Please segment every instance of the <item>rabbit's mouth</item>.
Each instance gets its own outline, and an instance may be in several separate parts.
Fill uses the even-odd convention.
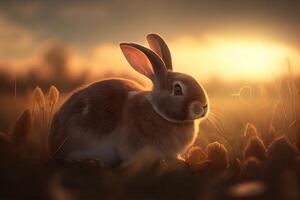
[[[208,105],[207,103],[203,105],[204,104],[199,101],[192,101],[194,102],[190,103],[189,108],[189,115],[191,119],[197,119],[205,117],[208,112]]]

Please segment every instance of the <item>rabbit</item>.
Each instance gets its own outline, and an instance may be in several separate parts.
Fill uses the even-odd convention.
[[[135,155],[145,147],[149,147],[157,153],[161,159],[177,159],[194,142],[198,129],[199,120],[208,114],[208,98],[204,89],[193,77],[186,74],[173,71],[171,56],[168,46],[158,34],[150,34],[146,36],[150,49],[134,43],[121,43],[120,47],[126,59],[132,68],[152,81],[154,87],[150,90],[131,80],[119,78],[104,79],[77,90],[70,96],[53,117],[50,130],[49,143],[54,159],[78,160],[97,159],[108,165],[113,165],[117,163],[129,163]]]

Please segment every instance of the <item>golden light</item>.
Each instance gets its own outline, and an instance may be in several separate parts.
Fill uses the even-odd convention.
[[[288,46],[272,41],[243,38],[238,39],[221,37],[179,37],[178,39],[172,40],[165,38],[171,51],[173,60],[174,70],[192,75],[196,78],[205,81],[215,77],[229,81],[244,80],[264,80],[271,79],[275,76],[287,72],[287,65],[286,58],[288,57],[294,68],[295,73],[300,72],[297,68],[300,64],[300,53],[296,50]],[[71,71],[73,75],[80,74],[81,70],[89,70],[96,79],[108,71],[116,76],[122,75],[123,72],[142,78],[142,76],[137,73],[129,66],[120,49],[118,43],[101,43],[95,45],[90,52],[83,54],[74,48],[70,59]],[[148,47],[145,41],[135,41]],[[19,59],[21,67],[26,61]]]
[[[185,38],[174,43],[172,50],[175,68],[183,72],[187,72],[202,79],[208,79],[216,76],[223,79],[230,80],[246,79],[249,80],[263,80],[271,78],[283,72],[286,68],[286,58],[288,57],[294,65],[300,64],[300,59],[297,51],[277,43],[256,40],[236,39],[217,39],[215,38],[204,41],[199,41]]]

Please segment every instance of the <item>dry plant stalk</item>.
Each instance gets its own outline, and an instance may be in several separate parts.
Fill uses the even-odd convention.
[[[31,134],[32,126],[32,117],[31,113],[29,109],[26,109],[18,118],[13,127],[11,131],[10,136],[11,141],[15,146],[16,148],[20,148],[20,146],[23,146],[28,140]]]
[[[52,85],[49,90],[48,97],[49,104],[50,108],[53,108],[56,104],[58,102],[59,96],[59,92],[57,88],[53,85]]]
[[[276,130],[274,126],[274,121],[276,113],[278,109],[280,102],[280,98],[279,101],[278,99],[274,105],[273,105],[271,117],[269,125],[268,136],[271,137],[267,140],[269,140],[268,143],[270,143],[274,138],[274,137]]]
[[[34,91],[34,94],[36,102],[37,103],[39,107],[44,108],[45,106],[45,99],[44,94],[41,88],[40,87],[36,87]]]
[[[49,112],[48,119],[48,128],[50,125],[53,113],[53,111],[59,99],[59,92],[57,88],[53,85],[52,85],[49,90],[48,95]]]
[[[34,91],[34,94],[35,102],[38,106],[40,110],[41,114],[43,118],[44,123],[46,123],[45,119],[46,121],[45,106],[45,97],[43,92],[40,87],[36,87]]]
[[[244,135],[246,142],[248,142],[250,138],[257,136],[258,136],[258,132],[256,128],[253,124],[249,123],[247,123],[244,131]]]
[[[259,173],[261,169],[261,161],[260,161],[255,157],[248,157],[244,162],[242,166],[240,177],[244,179],[249,179],[254,178],[259,175]]]
[[[287,114],[287,109],[285,104],[283,100],[283,97],[281,92],[280,87],[276,80],[274,78],[274,83],[276,91],[277,91],[278,97],[278,105],[281,105],[281,108],[284,119],[285,127],[287,132],[289,132],[289,124]],[[277,107],[276,108],[277,110]]]
[[[52,90],[51,87],[50,87],[48,99],[47,100],[51,99],[51,103],[49,100],[46,105],[46,101],[45,96],[41,88],[40,87],[36,87],[34,91],[35,104],[40,111],[42,118],[42,122],[40,128],[40,138],[42,154],[47,157],[49,153],[48,138],[48,118],[50,118],[50,116],[48,116],[48,103],[53,107],[57,102],[58,100],[58,92],[56,88],[52,87]],[[52,107],[51,109],[49,110],[53,109]]]
[[[298,98],[298,89],[296,85],[293,73],[291,64],[289,58],[287,58],[288,75],[288,80],[289,92],[291,97],[292,115],[292,121],[289,126],[289,128],[290,128],[295,125],[296,127],[296,137],[297,143],[300,143],[300,125],[298,121],[299,117],[300,119],[299,108],[299,104],[297,103],[299,99]]]
[[[275,139],[273,140],[268,149],[268,153],[267,155],[269,160],[278,160],[279,162],[283,162],[293,160],[297,157],[299,153],[296,147],[288,140],[286,136],[282,136]]]
[[[224,145],[219,143],[220,142],[214,142],[207,145],[206,150],[208,157],[209,162],[210,160],[210,166],[215,170],[223,170],[227,168],[228,166],[229,159],[228,156],[228,152]]]
[[[209,122],[209,124],[211,124],[214,129],[215,127],[215,129],[220,136],[224,139],[229,146],[232,151],[231,151],[234,155],[236,158],[238,154],[237,153],[231,144],[229,139],[227,139],[229,138],[225,136],[216,123],[212,120],[208,118],[206,118],[207,122]]]
[[[243,155],[245,160],[250,157],[254,157],[258,159],[259,160],[264,160],[266,157],[266,150],[265,146],[263,142],[259,137],[255,136],[256,137],[252,137],[248,142],[244,150],[244,151]]]
[[[185,161],[190,165],[192,166],[196,164],[198,164],[207,160],[207,155],[201,147],[197,146],[194,146],[190,148],[187,154],[187,157]]]
[[[14,101],[15,111],[17,111],[17,75],[15,75],[14,84]]]

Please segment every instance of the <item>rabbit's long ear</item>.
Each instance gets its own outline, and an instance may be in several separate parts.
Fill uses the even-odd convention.
[[[138,72],[144,75],[150,79],[151,79],[154,85],[155,89],[161,89],[165,87],[166,86],[167,76],[167,70],[164,64],[164,63],[159,56],[149,49],[137,44],[131,43],[122,43],[121,42],[120,47],[125,57],[130,65]]]
[[[147,40],[150,47],[153,51],[161,57],[164,62],[167,69],[172,71],[172,63],[171,54],[169,49],[166,43],[165,42],[159,35],[155,34],[148,34],[147,36]]]

